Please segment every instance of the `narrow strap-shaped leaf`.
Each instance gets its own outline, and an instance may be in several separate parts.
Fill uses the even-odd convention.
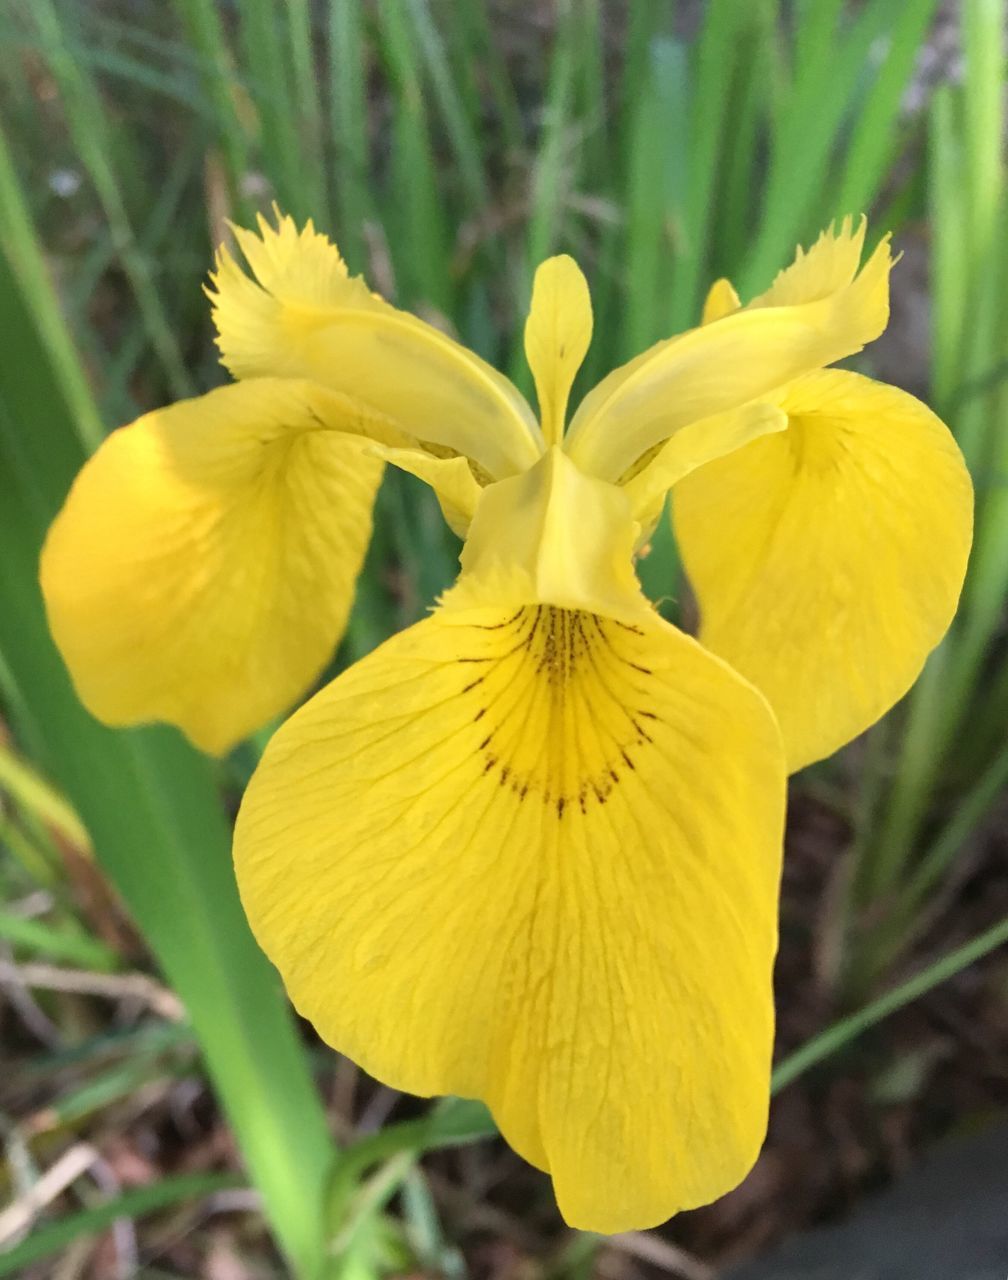
[[[74,57],[64,28],[69,16],[50,0],[38,0],[30,8],[44,54],[63,99],[67,122],[78,154],[91,179],[109,225],[123,269],[129,281],[152,346],[161,363],[173,394],[182,397],[192,392],[191,381],[182,359],[180,347],[148,263],[139,249],[122,187],[112,158],[114,149],[108,118],[99,93],[87,67]],[[132,164],[123,168],[137,169]]]
[[[0,1277],[23,1274],[23,1269],[56,1253],[78,1239],[98,1234],[120,1219],[136,1218],[185,1201],[241,1186],[243,1181],[238,1176],[226,1174],[195,1174],[166,1179],[151,1186],[135,1189],[93,1207],[46,1224],[30,1234],[25,1240],[0,1256]]]
[[[901,115],[901,102],[924,36],[934,16],[938,0],[912,0],[899,7],[884,60],[866,97],[863,108],[855,121],[846,155],[838,194],[829,213],[858,215],[871,209],[893,158],[893,151]]]
[[[920,973],[847,1017],[835,1023],[780,1061],[772,1073],[772,1092],[777,1093],[817,1063],[834,1054],[857,1037],[898,1010],[952,977],[1008,941],[1008,919],[1003,919],[986,931],[932,963]]]
[[[241,183],[249,167],[249,140],[236,107],[237,78],[233,68],[218,7],[210,0],[175,0],[175,5],[186,28],[191,44],[200,57],[202,74],[213,109],[213,118],[223,148],[231,190],[237,214],[247,217],[247,202],[243,196]]]
[[[338,239],[345,259],[354,274],[364,271],[366,265],[364,225],[371,212],[372,200],[369,188],[369,162],[366,81],[369,49],[363,34],[363,15],[360,0],[329,0],[328,38],[330,118],[337,178],[335,190]]]

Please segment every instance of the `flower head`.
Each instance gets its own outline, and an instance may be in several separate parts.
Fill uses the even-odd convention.
[[[42,579],[52,630],[87,706],[111,724],[168,719],[206,749],[219,752],[294,702],[314,681],[342,632],[369,534],[372,502],[385,461],[432,485],[450,524],[465,539],[459,579],[430,615],[344,672],[291,717],[272,739],[242,803],[234,845],[239,888],[253,928],[297,1005],[327,1040],[391,1086],[484,1098],[514,1148],[552,1175],[562,1213],[572,1224],[605,1232],[649,1225],[731,1189],[753,1163],[765,1133],[773,1025],[772,980],[786,772],[832,752],[879,717],[910,685],[954,612],[970,542],[971,485],[948,430],[912,396],[829,366],[877,337],[887,323],[889,252],[884,240],[861,267],[864,225],[830,231],[745,307],[726,281],[713,287],[701,327],[659,343],[604,379],[567,420],[569,392],[592,336],[589,287],[568,256],[539,267],[524,335],[540,416],[503,376],[447,336],[371,294],[324,237],[283,219],[236,235],[252,276],[222,250],[211,289],[221,354],[236,383],[149,415],[110,437],[78,478],[43,550]],[[704,616],[699,642],[663,621],[641,593],[633,562],[674,486],[675,531]]]

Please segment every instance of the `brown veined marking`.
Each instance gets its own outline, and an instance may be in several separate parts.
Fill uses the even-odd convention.
[[[650,669],[635,660],[634,638],[644,635],[640,628],[591,613],[537,605],[519,609],[502,622],[480,628],[494,634],[494,653],[462,657],[462,664],[479,667],[479,674],[467,679],[460,692],[474,701],[473,719],[485,730],[478,745],[484,777],[508,788],[520,801],[533,796],[554,809],[559,818],[570,812],[587,813],[591,804],[604,804],[625,773],[636,768],[634,755],[652,741],[647,722],[657,718],[648,708],[646,682]]]

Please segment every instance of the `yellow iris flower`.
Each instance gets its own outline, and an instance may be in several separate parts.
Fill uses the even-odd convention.
[[[972,486],[950,433],[923,404],[899,390],[829,366],[878,336],[888,322],[888,243],[861,264],[864,224],[828,232],[745,307],[724,280],[712,288],[701,327],[659,343],[602,380],[566,423],[568,395],[593,331],[588,285],[572,259],[556,256],[539,267],[524,335],[540,416],[502,375],[439,331],[373,295],[323,236],[286,219],[236,234],[252,276],[222,251],[211,292],[223,361],[238,381],[115,431],[79,475],[43,549],[42,580],[52,630],[86,705],[109,724],[170,720],[207,751],[220,752],[296,700],[316,678],[343,632],[384,460],[431,484],[451,525],[465,539],[459,579],[426,620],[391,639],[315,695],[273,737],[243,801],[234,842],[238,885],[253,929],[300,1010],[327,1041],[397,1089],[483,1098],[516,1151],[550,1174],[566,1221],[599,1232],[645,1227],[730,1190],[754,1162],[766,1130],[773,1023],[772,975],[787,772],[828,754],[871,724],[906,691],[952,619],[971,540]],[[633,563],[673,485],[677,539],[703,614],[699,642],[663,621],[640,591]]]

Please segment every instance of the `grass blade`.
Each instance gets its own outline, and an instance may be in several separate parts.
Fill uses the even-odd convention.
[[[199,56],[204,84],[213,109],[212,114],[224,153],[231,189],[230,193],[237,220],[247,221],[250,215],[248,203],[243,193],[243,182],[250,168],[249,139],[239,111],[239,104],[245,92],[238,82],[218,9],[213,0],[174,0],[189,38],[190,44]]]
[[[118,967],[119,959],[117,954],[84,931],[58,927],[33,919],[19,916],[0,908],[0,938],[39,955],[97,971],[110,971]]]
[[[322,190],[324,183],[317,157],[313,158],[303,147],[291,81],[288,33],[272,0],[249,0],[240,7],[240,42],[249,91],[258,113],[261,132],[262,159],[267,176],[274,185],[278,201],[285,211],[301,222],[323,210]]]
[[[165,1179],[151,1186],[131,1190],[101,1204],[40,1227],[21,1243],[0,1255],[0,1277],[23,1274],[23,1269],[56,1253],[78,1239],[99,1234],[119,1219],[136,1218],[190,1200],[196,1200],[217,1192],[243,1186],[240,1176],[225,1174],[194,1174]]]
[[[845,154],[841,181],[826,216],[858,215],[869,212],[892,162],[896,146],[901,102],[923,40],[934,18],[939,0],[911,0],[901,6],[890,36],[883,63],[876,73],[864,103],[856,118]]]
[[[148,262],[139,248],[111,158],[114,150],[100,94],[83,66],[74,58],[63,27],[63,20],[52,0],[35,0],[30,10],[48,62],[64,102],[67,122],[80,158],[89,173],[111,231],[123,269],[128,278],[152,346],[162,366],[173,396],[180,399],[192,393],[192,385],[185,367],[170,318],[166,312]]]
[[[694,52],[692,81],[681,107],[686,136],[685,188],[682,198],[683,213],[682,242],[679,246],[670,330],[675,333],[696,323],[701,309],[700,289],[705,277],[713,212],[712,204],[728,116],[729,95],[725,87],[730,84],[741,47],[742,29],[752,21],[750,14],[733,0],[715,0],[708,5],[704,26]]]
[[[484,169],[483,157],[485,150],[458,90],[441,35],[431,15],[427,0],[405,0],[405,6],[415,39],[426,66],[436,104],[453,150],[461,187],[467,201],[469,216],[478,215],[489,203],[490,197]]]
[[[762,156],[761,138],[767,123],[777,115],[775,104],[780,96],[780,54],[776,23],[776,6],[772,0],[754,0],[749,13],[749,25],[741,30],[734,84],[727,82],[722,90],[729,94],[729,109],[732,122],[732,143],[726,148],[715,219],[715,237],[712,245],[711,280],[723,276],[735,277],[748,252],[752,228],[754,198]]]
[[[759,233],[738,285],[744,298],[764,288],[801,239],[819,228],[813,225],[820,214],[821,194],[837,139],[868,60],[870,47],[885,31],[892,14],[888,0],[870,0],[845,27],[835,30],[837,0],[801,6],[794,80],[773,136],[768,176]]]
[[[575,41],[576,10],[568,5],[555,33],[537,155],[533,170],[527,252],[530,272],[555,250],[560,236],[560,226],[568,177],[569,150],[576,60]]]
[[[102,423],[49,281],[44,258],[38,250],[27,206],[12,161],[3,129],[0,124],[0,224],[10,262],[24,294],[38,300],[35,313],[39,334],[46,351],[47,362],[69,408],[78,442],[88,451],[97,447],[104,435]]]
[[[293,75],[292,126],[302,144],[302,158],[310,164],[313,175],[307,184],[315,202],[311,215],[320,226],[330,226],[331,219],[328,208],[328,191],[326,179],[326,152],[322,130],[322,112],[315,58],[315,37],[310,0],[286,0],[285,8]]]
[[[1008,919],[1004,919],[962,946],[950,952],[917,975],[849,1016],[837,1022],[779,1062],[772,1075],[772,1091],[777,1093],[818,1063],[833,1055],[867,1030],[898,1010],[959,973],[986,955],[1008,942]]]
[[[636,119],[629,135],[625,259],[625,299],[617,356],[625,361],[676,329],[670,311],[678,305],[673,299],[673,250],[682,239],[687,157],[682,127],[670,127],[670,121],[683,121],[689,100],[688,64],[683,44],[662,36],[652,42],[644,79],[638,91]]]
[[[335,152],[335,206],[338,219],[335,237],[352,272],[362,272],[366,265],[364,226],[371,213],[371,200],[368,183],[369,159],[367,111],[365,85],[368,50],[364,39],[361,0],[330,0],[328,37],[331,123]]]
[[[396,91],[392,146],[393,213],[388,219],[388,241],[395,268],[398,301],[406,306],[424,302],[447,314],[452,310],[449,262],[449,234],[431,141],[423,90],[423,77],[406,11],[394,0],[380,0],[378,10],[382,36],[382,47]]]

